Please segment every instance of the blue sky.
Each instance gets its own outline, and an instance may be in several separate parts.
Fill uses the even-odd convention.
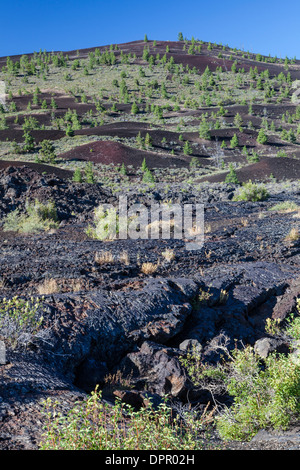
[[[282,57],[300,57],[299,28],[300,4],[298,0],[252,0],[248,1],[226,0],[187,1],[153,0],[149,2],[118,0],[107,2],[100,0],[87,0],[83,1],[73,0],[49,1],[37,0],[1,2],[0,56],[27,53],[41,50],[70,50],[143,39],[145,34],[151,39],[164,40],[176,40],[180,30],[187,39],[193,37],[207,41],[221,43],[247,51]]]

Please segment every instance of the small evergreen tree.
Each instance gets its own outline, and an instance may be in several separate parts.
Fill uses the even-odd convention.
[[[73,175],[72,181],[75,182],[82,183],[83,180],[80,168],[76,168]]]
[[[145,137],[145,146],[148,148],[152,146],[152,140],[148,132]]]
[[[155,181],[154,176],[152,175],[151,171],[147,168],[144,173],[143,176],[143,182],[150,183],[156,182]]]
[[[257,141],[260,145],[261,144],[265,145],[267,143],[268,139],[265,133],[264,129],[260,129],[257,139]]]
[[[232,148],[236,148],[239,144],[238,138],[236,134],[235,133],[230,142],[231,149]]]
[[[56,156],[55,154],[54,147],[51,141],[46,139],[41,142],[41,148],[40,153],[42,156],[41,161],[48,163],[55,163]]]
[[[135,115],[136,114],[139,112],[139,109],[135,101],[132,105],[131,109],[131,113]]]
[[[93,166],[92,162],[89,161],[86,166],[85,171],[85,178],[86,182],[91,184],[95,183],[95,180]]]
[[[23,135],[24,139],[23,151],[27,153],[28,153],[34,150],[34,140],[30,133],[27,131],[25,131]]]
[[[66,130],[66,136],[71,137],[75,136],[74,135],[74,132],[70,123],[68,123]]]
[[[199,136],[201,139],[210,140],[211,136],[210,135],[210,128],[209,124],[204,117],[202,120],[199,127]]]
[[[243,124],[243,120],[239,113],[237,113],[234,118],[234,122],[235,126],[239,128],[241,130]]]
[[[190,145],[189,141],[186,141],[184,145],[183,152],[186,155],[190,155],[192,153],[192,149]]]
[[[232,163],[230,163],[229,168],[229,172],[226,177],[225,181],[226,183],[239,184],[239,181],[236,172]]]
[[[146,172],[144,171],[148,170],[147,163],[146,165],[146,160],[144,157],[144,160],[143,160],[141,168],[142,172]]]
[[[125,176],[127,173],[127,172],[124,162],[123,162],[120,169],[120,173]]]
[[[141,135],[141,134],[140,130],[136,137],[136,144],[137,144],[139,148],[143,148],[144,147],[144,143],[143,139]]]

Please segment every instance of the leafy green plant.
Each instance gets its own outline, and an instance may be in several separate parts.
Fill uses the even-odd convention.
[[[201,349],[194,348],[185,355],[181,360],[194,386],[211,392],[213,400],[215,394],[227,394],[233,398],[230,407],[224,406],[218,406],[219,413],[215,416],[215,421],[219,434],[223,439],[236,440],[249,440],[261,429],[287,429],[292,421],[299,419],[300,411],[300,365],[299,358],[292,353],[286,354],[272,353],[266,358],[262,359],[251,346],[245,346],[231,350],[228,349],[229,338],[224,335],[220,338],[214,338],[208,347],[212,351],[223,353],[224,360],[215,365],[208,364],[203,359]],[[300,320],[292,316],[289,325],[285,330],[285,334],[297,340],[300,338]],[[279,326],[277,321],[274,325],[268,322],[268,331],[277,334]],[[298,301],[298,309],[300,309],[300,301]]]
[[[89,161],[86,165],[84,172],[85,174],[85,179],[86,183],[93,184],[95,183],[95,178],[94,173],[93,166],[92,162]]]
[[[192,149],[190,144],[189,141],[186,141],[184,145],[183,150],[184,155],[190,155],[192,153]]]
[[[293,418],[299,417],[300,405],[298,398],[300,391],[300,367],[298,363],[292,360],[290,356],[271,354],[264,360],[264,368],[262,362],[250,346],[242,350],[234,350],[230,373],[226,382],[228,393],[234,397],[233,405],[225,410],[217,419],[217,426],[221,436],[227,439],[248,440],[256,434],[259,429],[270,427],[277,429],[286,429]]]
[[[154,183],[155,181],[155,179],[151,171],[147,167],[145,171],[144,170],[142,181],[146,183]]]
[[[41,450],[157,450],[199,450],[203,447],[197,433],[207,418],[203,417],[197,422],[191,418],[182,423],[174,416],[170,407],[163,401],[155,410],[150,399],[147,406],[137,411],[129,406],[117,401],[115,405],[111,406],[101,400],[101,393],[96,389],[87,400],[78,403],[65,415],[58,411],[59,402],[52,402],[50,398],[44,402],[44,412],[47,422],[41,444]]]
[[[34,335],[38,332],[43,321],[43,316],[39,312],[42,307],[42,299],[30,297],[30,300],[24,300],[16,296],[10,299],[3,298],[0,302],[0,327],[1,335],[7,343],[8,342],[12,347],[17,346],[18,342],[22,341],[23,344],[31,340]]]
[[[300,339],[300,316],[296,316],[292,313],[289,318],[287,320],[287,324],[285,329],[285,333],[289,336],[293,338],[294,340],[299,341]],[[298,298],[297,301],[297,306],[298,314],[300,314],[300,298]]]

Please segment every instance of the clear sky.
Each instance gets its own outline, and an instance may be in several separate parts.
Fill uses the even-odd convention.
[[[120,43],[142,39],[146,33],[149,39],[164,40],[177,40],[178,32],[182,32],[185,37],[220,43],[252,52],[281,57],[300,57],[299,27],[300,9],[300,0],[214,0],[199,1],[169,0],[152,0],[148,2],[133,0],[113,0],[109,1],[97,0],[15,0],[7,1],[1,0],[0,21],[0,56],[28,53],[42,49],[47,51],[68,50]]]

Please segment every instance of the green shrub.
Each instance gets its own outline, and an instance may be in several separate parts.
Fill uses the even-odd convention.
[[[204,117],[203,117],[201,122],[199,126],[199,138],[202,139],[209,140],[211,139],[210,130],[210,126],[208,122],[206,121]]]
[[[192,149],[190,144],[189,141],[186,141],[184,145],[183,151],[184,155],[190,155],[192,153]]]
[[[220,435],[223,439],[236,440],[249,440],[261,429],[271,428],[276,430],[288,428],[291,423],[300,419],[300,358],[292,351],[287,354],[272,353],[266,358],[262,359],[251,346],[236,348],[232,351],[228,350],[229,338],[222,334],[222,337],[212,340],[209,345],[210,351],[221,352],[225,360],[215,365],[210,365],[203,361],[201,349],[197,350],[195,347],[182,358],[181,362],[194,386],[210,391],[214,400],[214,395],[226,393],[233,398],[230,407],[224,406],[218,408],[219,412],[215,419],[215,424]],[[283,337],[292,346],[294,341],[300,341],[300,316],[291,315],[283,332]],[[272,320],[266,323],[269,333],[278,336],[280,330],[279,323],[272,325]],[[300,299],[297,300],[297,309],[300,314]]]
[[[263,184],[256,184],[251,182],[251,179],[248,183],[244,183],[242,187],[234,197],[233,200],[236,201],[250,201],[254,202],[261,201],[265,200],[268,196],[268,192]]]
[[[300,318],[299,316],[295,317],[294,313],[288,318],[287,323],[287,325],[285,329],[285,333],[292,338],[297,341],[299,341],[300,339]],[[297,308],[299,314],[300,312],[300,298],[298,299],[297,300]]]
[[[19,209],[14,210],[6,216],[4,220],[3,231],[14,231],[22,233],[26,233],[42,231],[47,231],[52,228],[56,229],[58,226],[58,219],[55,204],[51,201],[46,204],[43,204],[37,200],[33,203],[26,203],[26,213],[20,213]]]
[[[134,115],[138,113],[139,111],[139,109],[136,103],[134,102],[132,105],[131,110],[131,114],[135,114]]]
[[[300,364],[296,361],[292,360],[290,356],[271,354],[265,360],[262,368],[262,362],[250,346],[242,350],[234,350],[233,355],[233,360],[231,364],[231,370],[226,381],[228,394],[234,397],[233,405],[225,410],[217,419],[217,427],[222,438],[238,440],[249,440],[261,429],[269,427],[276,429],[286,429],[293,418],[299,417],[300,407],[299,397],[300,391]]]

